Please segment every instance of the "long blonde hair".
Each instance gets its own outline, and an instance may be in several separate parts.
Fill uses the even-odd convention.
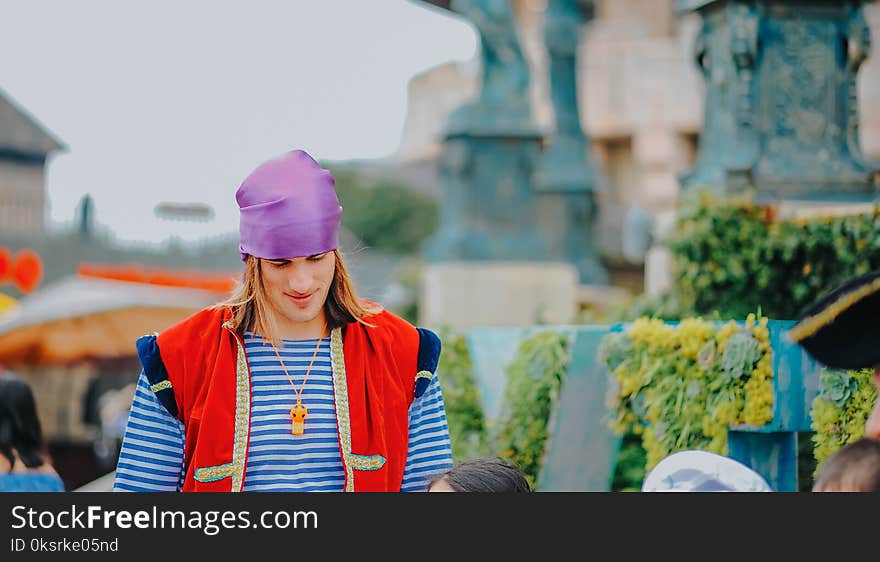
[[[276,345],[280,344],[276,323],[269,309],[269,305],[260,267],[260,258],[248,255],[245,261],[245,270],[242,279],[227,299],[214,305],[213,308],[226,307],[232,309],[233,315],[230,321],[230,326],[241,335],[246,331],[258,333]],[[381,312],[381,307],[357,297],[351,278],[348,273],[339,250],[333,250],[335,262],[335,273],[324,306],[328,329],[342,327],[352,322],[358,322],[370,326],[364,319],[368,316]]]

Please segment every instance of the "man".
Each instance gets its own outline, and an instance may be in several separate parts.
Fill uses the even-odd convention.
[[[341,212],[332,175],[299,149],[262,164],[244,180],[235,195],[240,209],[240,252],[246,266],[242,283],[227,301],[201,311],[158,335],[140,337],[137,344],[142,370],[119,457],[114,489],[124,491],[422,491],[432,476],[453,466],[442,393],[435,373],[441,345],[436,335],[356,297],[337,246]]]
[[[880,271],[859,276],[852,279],[809,306],[795,326],[789,332],[790,339],[799,344],[820,363],[831,369],[850,370],[869,368],[874,370],[873,380],[880,396]],[[880,439],[880,399],[877,399],[866,423],[865,437]]]

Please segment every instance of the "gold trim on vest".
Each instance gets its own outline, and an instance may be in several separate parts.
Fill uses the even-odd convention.
[[[236,342],[238,351],[236,363],[236,404],[233,455],[232,492],[238,492],[242,491],[250,419],[250,388],[247,358],[243,347],[237,335],[233,334]]]
[[[331,357],[332,373],[338,430],[345,470],[345,492],[354,492],[352,448],[351,443],[350,415],[346,379],[343,344],[342,339],[341,328],[336,327],[331,332]]]
[[[233,467],[233,463],[227,463],[225,464],[211,467],[197,468],[194,473],[194,477],[197,481],[204,482],[211,482],[232,476],[234,471]]]
[[[380,469],[385,464],[386,460],[383,456],[378,454],[369,456],[353,454],[351,456],[352,469],[356,470],[369,471]]]
[[[151,391],[155,393],[160,391],[166,389],[172,388],[172,384],[169,380],[165,380],[158,383],[154,384],[150,387]]]
[[[429,380],[433,378],[435,374],[431,372],[426,370],[422,370],[417,373],[415,377],[416,382],[417,380],[421,378],[425,378]]]

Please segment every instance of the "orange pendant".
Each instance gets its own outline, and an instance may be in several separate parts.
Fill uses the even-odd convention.
[[[304,424],[308,411],[306,407],[301,403],[298,402],[290,411],[291,420],[292,422],[292,435],[302,435],[304,432]]]

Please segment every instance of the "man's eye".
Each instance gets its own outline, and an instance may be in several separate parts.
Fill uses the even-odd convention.
[[[327,254],[328,253],[322,253],[324,254],[319,254],[310,256],[307,258],[311,261],[318,261],[324,258]]]
[[[283,267],[289,264],[289,260],[269,260],[269,263],[276,267]]]

